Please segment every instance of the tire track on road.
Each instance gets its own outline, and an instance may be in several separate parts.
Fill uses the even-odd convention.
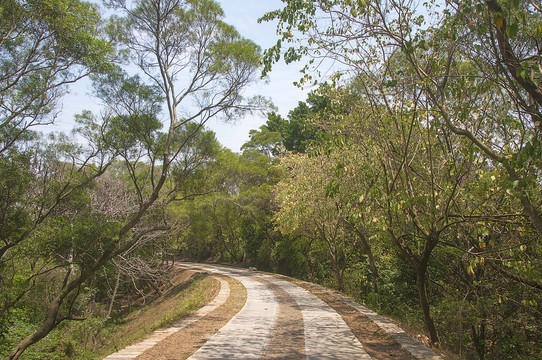
[[[338,313],[327,304],[309,291],[298,286],[288,281],[284,280],[268,275],[260,274],[261,277],[279,286],[287,292],[297,303],[302,312],[305,337],[306,359],[353,360],[351,359],[367,360],[371,359],[359,341]]]
[[[189,358],[190,360],[233,359],[260,359],[264,349],[271,335],[271,330],[274,324],[278,308],[277,302],[273,293],[265,284],[250,277],[250,273],[246,271],[225,269],[211,266],[207,267],[193,266],[223,275],[232,277],[242,283],[247,291],[247,299],[243,308],[223,327]]]
[[[279,286],[267,280],[259,278],[265,284],[273,291],[278,302],[278,314],[273,328],[271,337],[264,349],[262,356],[262,360],[283,359],[288,359],[292,360],[299,359],[306,359],[303,316],[300,308],[294,298],[286,291]]]
[[[293,298],[301,312],[304,331],[306,359],[333,360],[371,359],[368,354],[338,313],[323,301],[308,291],[288,281],[276,278],[269,275],[243,270],[207,265],[182,264],[233,277],[247,287],[247,302],[245,307],[249,307],[250,312],[244,308],[239,313],[190,359],[195,360],[224,359],[261,359],[263,355],[263,348],[259,349],[260,344],[267,345],[267,341],[271,340],[264,356],[275,358],[289,358],[284,356],[285,348],[280,349],[272,342],[281,343],[279,338],[272,339],[269,331],[274,324],[280,297],[270,296],[271,290],[264,283],[270,283],[284,290],[289,296],[282,299]],[[255,333],[249,334],[244,333],[249,329],[247,325],[251,321],[259,325]],[[269,313],[266,322],[263,322],[262,312],[267,306]],[[261,279],[260,286],[256,286],[253,282],[258,282],[254,278]],[[243,317],[243,321],[237,324],[236,317]],[[269,352],[272,346],[277,352]],[[268,326],[267,332],[263,330],[263,326]]]

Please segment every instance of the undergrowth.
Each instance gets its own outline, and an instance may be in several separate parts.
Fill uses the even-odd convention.
[[[107,320],[94,316],[89,316],[86,320],[65,322],[60,325],[45,338],[31,347],[19,359],[26,360],[89,360],[100,359],[142,339],[148,334],[181,320],[197,309],[203,306],[216,294],[218,286],[215,280],[209,277],[194,276],[185,284],[177,285],[173,290],[146,305],[120,317]],[[24,314],[19,314],[17,323],[13,323],[0,343],[0,358],[5,357],[11,348],[29,334],[36,330],[36,325]]]

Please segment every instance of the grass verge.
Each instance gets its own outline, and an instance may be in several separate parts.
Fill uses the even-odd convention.
[[[80,359],[100,359],[140,340],[148,334],[158,329],[165,327],[181,320],[203,306],[214,298],[218,292],[220,287],[218,281],[210,277],[206,277],[199,275],[192,277],[186,287],[181,287],[182,289],[175,293],[169,293],[152,304],[141,309],[134,311],[123,319],[107,326],[102,330],[99,336],[99,349],[93,352],[92,356],[85,356]]]

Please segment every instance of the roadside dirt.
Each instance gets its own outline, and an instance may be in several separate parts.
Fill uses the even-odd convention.
[[[280,287],[270,282],[257,277],[255,279],[262,282],[272,290],[279,304],[278,312],[275,324],[271,333],[271,337],[262,354],[262,359],[266,360],[277,359],[306,359],[305,351],[304,330],[302,313],[300,308],[292,297],[284,290]]]
[[[147,294],[147,306],[140,306],[126,316],[118,326],[114,326],[98,335],[89,334],[89,337],[94,335],[88,346],[98,350],[96,355],[103,356],[110,354],[136,342],[160,327],[164,321],[175,321],[186,316],[192,311],[209,302],[218,293],[219,287],[218,281],[210,277],[202,279],[203,275],[199,275],[190,270],[179,269],[172,271],[171,276],[170,286],[163,288],[160,296],[153,294]],[[198,279],[202,281],[193,288],[191,295],[185,291],[194,284]]]
[[[136,358],[140,360],[184,360],[194,353],[200,347],[215,333],[229,321],[244,306],[246,299],[246,289],[237,281],[227,277],[223,278],[229,282],[231,294],[226,303],[194,323],[170,336]]]
[[[335,310],[343,319],[354,334],[358,339],[372,359],[381,360],[417,360],[412,355],[401,347],[393,338],[378,327],[375,323],[365,316],[359,313],[356,309],[333,296],[325,290],[311,284],[302,281],[289,279],[295,284],[304,288],[320,298]]]

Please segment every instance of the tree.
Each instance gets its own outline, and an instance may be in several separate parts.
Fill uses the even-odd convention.
[[[282,146],[283,139],[281,134],[277,131],[270,131],[266,125],[262,125],[258,130],[250,130],[249,135],[250,138],[249,141],[242,145],[241,150],[255,150],[260,152],[267,156],[273,156],[279,154],[280,150]],[[272,116],[270,113],[268,116]]]
[[[265,72],[282,56],[281,48],[290,46],[284,53],[285,62],[299,61],[305,56],[309,57],[304,81],[312,81],[312,70],[317,70],[323,59],[331,59],[343,65],[343,70],[332,79],[338,84],[349,74],[359,81],[365,99],[377,114],[385,107],[388,113],[400,119],[411,114],[412,109],[425,112],[424,126],[427,130],[427,139],[437,147],[439,136],[432,132],[447,133],[446,138],[461,137],[449,143],[451,147],[437,157],[463,153],[463,158],[473,157],[486,166],[476,171],[491,171],[497,182],[506,189],[502,196],[511,204],[519,203],[528,228],[540,234],[540,164],[539,147],[540,127],[539,77],[540,6],[533,1],[454,1],[441,4],[427,1],[424,5],[409,1],[370,2],[337,0],[308,2],[287,1],[284,8],[265,15],[263,20],[278,19],[278,33],[282,36],[275,46],[265,52]],[[514,208],[494,207],[474,210],[454,209],[450,216],[457,216],[454,221],[482,223],[482,219],[498,222],[500,218],[512,222],[517,213]],[[505,276],[538,290],[540,282],[535,273],[527,274],[512,262],[498,260],[492,263]],[[404,167],[388,173],[392,180],[396,177],[408,184],[407,172],[414,170]],[[417,220],[400,208],[389,218]],[[462,189],[458,204],[473,204],[461,198],[473,196]],[[448,225],[426,226],[443,235]],[[404,141],[389,147],[389,154],[395,149],[406,149]],[[432,175],[424,178],[453,183],[458,180],[442,178],[438,180]],[[437,160],[443,164],[456,162],[453,157]],[[530,235],[520,240],[533,246]],[[521,257],[520,247],[513,246],[515,255]],[[418,214],[430,214],[437,220],[435,211],[425,211]],[[391,188],[389,195],[402,195]],[[476,213],[465,217],[463,211]],[[415,229],[423,229],[414,221]],[[405,87],[409,89],[405,98]]]
[[[38,141],[36,134],[30,130],[33,126],[47,124],[55,121],[57,105],[68,85],[95,71],[102,71],[108,67],[111,48],[101,35],[101,19],[94,4],[77,0],[61,1],[2,1],[0,8],[0,146],[1,171],[4,175],[2,183],[3,192],[1,207],[0,264],[3,295],[0,305],[1,332],[5,331],[4,325],[12,309],[35,290],[36,280],[48,273],[51,260],[50,254],[44,255],[43,259],[30,259],[27,255],[38,246],[32,243],[40,233],[41,227],[62,211],[63,204],[81,196],[92,181],[107,169],[111,157],[100,150],[84,154],[79,147],[62,138]]]
[[[433,2],[426,2],[427,14],[410,1],[368,3],[364,1],[353,2],[339,0],[328,2],[307,2],[287,1],[285,8],[266,14],[262,20],[279,19],[278,29],[282,37],[276,45],[265,52],[265,71],[269,71],[273,63],[281,58],[281,48],[284,43],[294,43],[284,54],[286,62],[299,61],[303,56],[334,59],[345,66],[344,73],[362,73],[369,84],[375,80],[381,84],[381,97],[392,96],[395,82],[391,66],[398,57],[403,57],[405,66],[400,74],[412,74],[422,96],[439,115],[436,121],[442,121],[449,130],[473,143],[482,154],[501,166],[508,181],[517,184],[514,194],[521,202],[525,214],[538,231],[542,231],[536,190],[540,181],[536,177],[538,156],[534,155],[539,140],[540,86],[537,80],[540,76],[537,41],[540,36],[540,7],[532,1],[513,1],[509,2],[487,1],[447,2],[439,16]],[[372,74],[384,72],[388,78],[374,79]],[[307,72],[321,63],[317,62],[307,64]],[[309,81],[313,78],[307,73],[305,80]]]
[[[325,138],[325,134],[316,126],[311,122],[311,118],[326,108],[327,104],[326,98],[315,92],[311,92],[308,96],[307,102],[299,102],[298,106],[289,112],[287,119],[283,119],[279,114],[272,112],[268,113],[268,121],[257,131],[252,129],[250,141],[243,145],[242,150],[253,148],[261,150],[265,150],[266,155],[271,154],[275,156],[285,150],[297,153],[306,153],[312,144],[321,141]]]
[[[91,155],[82,152],[81,148],[61,137],[46,143],[42,138],[40,144],[36,144],[32,151],[12,158],[19,170],[7,175],[3,184],[9,186],[14,181],[20,185],[6,190],[2,205],[2,257],[0,261],[3,293],[1,311],[2,322],[9,320],[10,311],[29,299],[39,287],[39,279],[52,274],[57,274],[56,270],[62,268],[66,270],[59,281],[52,281],[51,288],[55,289],[50,297],[57,298],[56,288],[66,288],[69,279],[76,274],[76,264],[83,273],[87,270],[86,266],[97,250],[94,246],[109,246],[106,240],[113,230],[107,223],[100,227],[95,223],[99,220],[88,213],[88,196],[86,192],[94,180],[106,171],[112,159],[103,152],[95,152]],[[61,321],[71,317],[70,310],[77,296],[70,300],[67,313],[59,309],[62,302],[43,303],[39,306],[52,306]],[[83,245],[89,239],[84,239],[85,234],[101,240]],[[61,294],[63,300],[73,294],[69,292]],[[9,170],[6,160],[2,165],[3,170]],[[47,334],[38,333],[38,337]]]
[[[0,5],[0,136],[0,155],[4,153],[26,137],[30,128],[40,125],[52,123],[57,116],[56,108],[68,84],[73,83],[95,71],[102,70],[107,67],[107,59],[111,51],[109,44],[101,35],[101,19],[95,5],[88,2],[73,0],[38,1],[30,0],[5,0]]]
[[[106,109],[100,117],[85,111],[79,118],[82,125],[80,133],[87,138],[90,152],[105,152],[119,157],[128,176],[129,186],[135,193],[135,204],[115,222],[112,231],[101,234],[93,231],[81,232],[88,241],[97,245],[95,251],[77,266],[77,271],[67,273],[47,307],[45,318],[36,331],[29,335],[16,346],[7,358],[16,359],[31,345],[41,339],[62,322],[71,318],[71,305],[85,283],[101,268],[113,259],[152,238],[152,234],[170,229],[161,205],[175,195],[175,191],[166,191],[169,174],[183,158],[182,154],[189,154],[193,149],[191,141],[211,117],[222,116],[229,120],[244,111],[258,109],[261,104],[244,102],[241,95],[244,88],[254,80],[259,63],[259,47],[242,37],[230,26],[222,22],[223,12],[214,1],[194,1],[144,0],[133,2],[130,7],[123,1],[110,2],[126,16],[114,19],[108,29],[114,37],[120,50],[128,49],[144,80],[138,75],[130,76],[116,68],[110,68],[106,75],[96,77],[96,93],[104,102]],[[160,131],[165,123],[165,131]],[[67,307],[67,315],[62,312]]]
[[[275,215],[274,219],[278,227],[284,236],[292,235],[305,237],[311,240],[312,247],[311,251],[317,251],[319,247],[323,248],[331,264],[331,268],[337,288],[343,289],[343,277],[345,271],[357,257],[360,253],[359,248],[363,246],[362,252],[372,255],[370,248],[366,247],[367,243],[362,244],[365,239],[364,234],[360,237],[360,232],[353,231],[354,225],[352,219],[359,214],[356,206],[350,206],[352,200],[350,196],[353,189],[349,187],[347,178],[355,172],[354,167],[348,167],[345,163],[345,152],[338,151],[327,155],[307,157],[301,154],[282,158],[280,165],[289,175],[278,184],[276,190],[280,209]],[[335,178],[341,176],[342,181]],[[374,275],[378,276],[375,270]]]
[[[183,233],[181,254],[200,260],[214,257],[235,263],[248,262],[261,268],[271,269],[273,264],[269,254],[275,241],[275,233],[270,219],[272,215],[272,185],[278,181],[279,174],[273,166],[275,159],[251,148],[243,150],[243,154],[237,154],[222,148],[215,160],[202,168],[202,177],[208,181],[206,195],[180,205],[179,215],[187,219],[188,231]]]

